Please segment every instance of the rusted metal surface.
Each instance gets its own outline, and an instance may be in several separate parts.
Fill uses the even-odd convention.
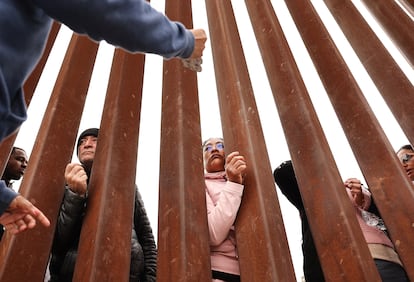
[[[157,281],[211,281],[210,257],[205,194],[205,186],[203,172],[199,105],[196,73],[183,68],[182,63],[178,60],[164,61],[160,158],[159,197],[158,258]],[[188,28],[192,27],[190,0],[175,1],[166,2],[166,13],[171,19],[182,21]]]
[[[380,281],[379,277],[356,219],[354,209],[351,205],[337,169],[331,152],[309,97],[279,23],[272,9],[270,1],[246,0],[248,9],[265,66],[285,133],[292,158],[306,212],[326,279],[330,281]],[[288,7],[292,10],[291,6],[299,8],[308,15],[301,15],[303,21],[308,23],[308,31],[314,36],[319,30],[312,31],[312,23],[319,21],[306,1],[287,1]],[[340,78],[336,76],[335,81],[340,86]],[[317,43],[329,46],[327,42]],[[356,260],[349,260],[350,257],[356,257]],[[329,61],[331,58],[323,58]],[[315,44],[314,48],[320,46]]]
[[[74,35],[71,40],[45,114],[30,159],[30,164],[27,169],[20,188],[20,193],[26,197],[45,213],[51,221],[51,226],[47,228],[40,226],[16,236],[11,236],[6,233],[1,242],[0,255],[0,278],[1,282],[14,281],[43,281],[50,252],[57,215],[64,192],[64,177],[63,173],[66,165],[70,162],[78,128],[94,63],[98,45],[85,37]]]
[[[338,23],[362,63],[384,99],[412,145],[414,142],[414,128],[411,123],[414,119],[414,111],[412,111],[412,105],[414,105],[414,87],[388,52],[375,34],[370,28],[362,17],[350,1],[334,0],[324,0],[327,6]]]
[[[29,106],[36,87],[49,55],[52,47],[56,38],[58,32],[60,28],[60,24],[54,22],[51,29],[43,54],[32,73],[27,79],[23,88],[25,97],[26,105]],[[0,160],[0,171],[2,175],[6,166],[11,149],[14,143],[17,136],[18,132],[15,132],[0,143],[0,156],[3,156]]]
[[[398,3],[402,6],[406,13],[412,17],[414,17],[414,0],[398,0]]]
[[[288,144],[306,210],[325,275],[328,281],[380,281],[379,277],[357,222],[331,152],[270,0],[245,0],[262,56]],[[239,150],[247,159],[248,167],[245,191],[236,226],[242,281],[295,281],[294,274],[282,218],[253,93],[230,1],[206,0],[222,122],[227,151]],[[81,239],[74,281],[128,281],[129,275],[131,227],[140,115],[144,57],[116,50],[104,110],[97,153],[90,184],[90,200]],[[183,68],[179,60],[164,61],[161,144],[158,243],[158,281],[211,281],[211,277],[201,143],[200,117],[196,73]],[[286,2],[312,58],[401,258],[410,279],[414,281],[414,206],[414,188],[402,169],[389,143],[357,84],[309,0],[290,0]],[[38,227],[15,237],[5,234],[0,245],[0,281],[43,281],[64,186],[63,172],[66,164],[70,162],[98,46],[85,37],[74,35],[70,44],[37,138],[20,192],[45,212],[52,222],[51,228]],[[324,0],[410,141],[414,144],[414,110],[414,87],[350,1],[338,0]],[[413,65],[413,25],[392,1],[364,1]],[[24,86],[26,102],[29,104],[60,25],[54,23],[43,57]],[[165,6],[170,19],[183,21],[188,28],[192,27],[191,0],[167,0]],[[0,155],[7,157],[17,135],[12,135],[0,145]],[[414,8],[413,0],[401,0],[411,13]],[[3,171],[7,159],[0,162]]]
[[[15,132],[4,139],[0,144],[0,156],[2,156],[0,160],[0,172],[2,176],[3,174],[9,159],[11,152],[11,150],[15,141],[18,132]]]
[[[230,1],[210,0],[205,2],[207,9],[219,100],[220,110],[227,153],[237,150],[245,156],[248,166],[242,203],[236,221],[236,235],[242,281],[294,281],[295,279],[284,227],[266,148],[251,84],[232,8]]]
[[[27,105],[29,105],[33,94],[37,85],[50,53],[58,33],[60,29],[61,24],[57,22],[53,22],[43,54],[34,70],[33,70],[31,74],[26,81],[24,85],[25,100]]]
[[[325,28],[308,1],[289,1],[288,6],[296,23],[330,99],[358,162],[365,177],[382,216],[390,232],[392,239],[410,278],[414,280],[414,251],[412,247],[414,243],[413,223],[414,219],[414,208],[412,204],[414,200],[414,190],[412,185],[409,181],[380,125],[368,104],[352,75],[328,34]],[[346,8],[336,6],[334,10],[341,10]],[[368,44],[369,39],[364,37],[364,41]],[[358,20],[353,19],[352,23],[357,24]],[[353,14],[349,14],[351,21]]]
[[[379,1],[363,0],[363,2],[370,11],[375,17],[395,43],[402,52],[406,58],[414,68],[414,22],[400,7],[395,1]]]
[[[142,90],[144,63],[144,55],[140,54],[133,55],[117,48],[115,53],[105,102],[96,153],[89,186],[89,192],[88,209],[83,223],[77,260],[73,281],[129,281],[129,275],[132,221],[134,202],[136,167]],[[142,189],[151,189],[149,186]]]

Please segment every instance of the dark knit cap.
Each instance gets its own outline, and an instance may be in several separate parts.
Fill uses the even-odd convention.
[[[80,145],[80,141],[85,137],[87,136],[91,136],[98,137],[99,129],[97,128],[90,128],[83,131],[78,138],[77,143],[77,156],[78,154],[78,150]]]

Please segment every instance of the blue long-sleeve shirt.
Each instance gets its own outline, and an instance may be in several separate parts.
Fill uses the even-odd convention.
[[[180,23],[171,21],[161,13],[155,10],[145,0],[4,0],[0,0],[0,142],[7,136],[15,131],[26,119],[26,108],[22,86],[27,77],[33,69],[41,55],[52,23],[52,18],[66,25],[78,33],[86,34],[97,41],[103,40],[132,52],[141,52],[158,54],[166,58],[179,57],[186,58],[190,56],[194,48],[194,36]],[[3,199],[4,184],[0,182],[0,199]]]

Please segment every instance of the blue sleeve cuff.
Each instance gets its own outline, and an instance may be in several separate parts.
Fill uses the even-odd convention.
[[[6,186],[4,181],[0,181],[0,215],[2,215],[6,209],[7,209],[14,198],[17,197],[18,193],[11,189]]]
[[[182,55],[181,55],[178,57],[185,58],[189,58],[192,54],[194,50],[195,46],[195,39],[193,33],[189,30],[185,30],[185,26],[184,28],[185,32],[188,42],[189,43],[185,45],[189,46],[186,48],[185,49]]]

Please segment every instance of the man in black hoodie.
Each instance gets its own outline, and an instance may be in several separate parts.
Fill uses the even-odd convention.
[[[81,164],[73,163],[68,164],[65,171],[66,188],[58,219],[52,251],[52,255],[49,268],[50,272],[50,281],[72,281],[76,261],[78,245],[84,216],[86,209],[88,196],[87,187],[95,153],[99,130],[96,128],[90,128],[81,133],[78,139],[77,146],[77,152],[79,160]],[[154,238],[141,196],[136,188],[131,243],[131,254],[130,281],[156,281],[156,270],[157,252]]]

